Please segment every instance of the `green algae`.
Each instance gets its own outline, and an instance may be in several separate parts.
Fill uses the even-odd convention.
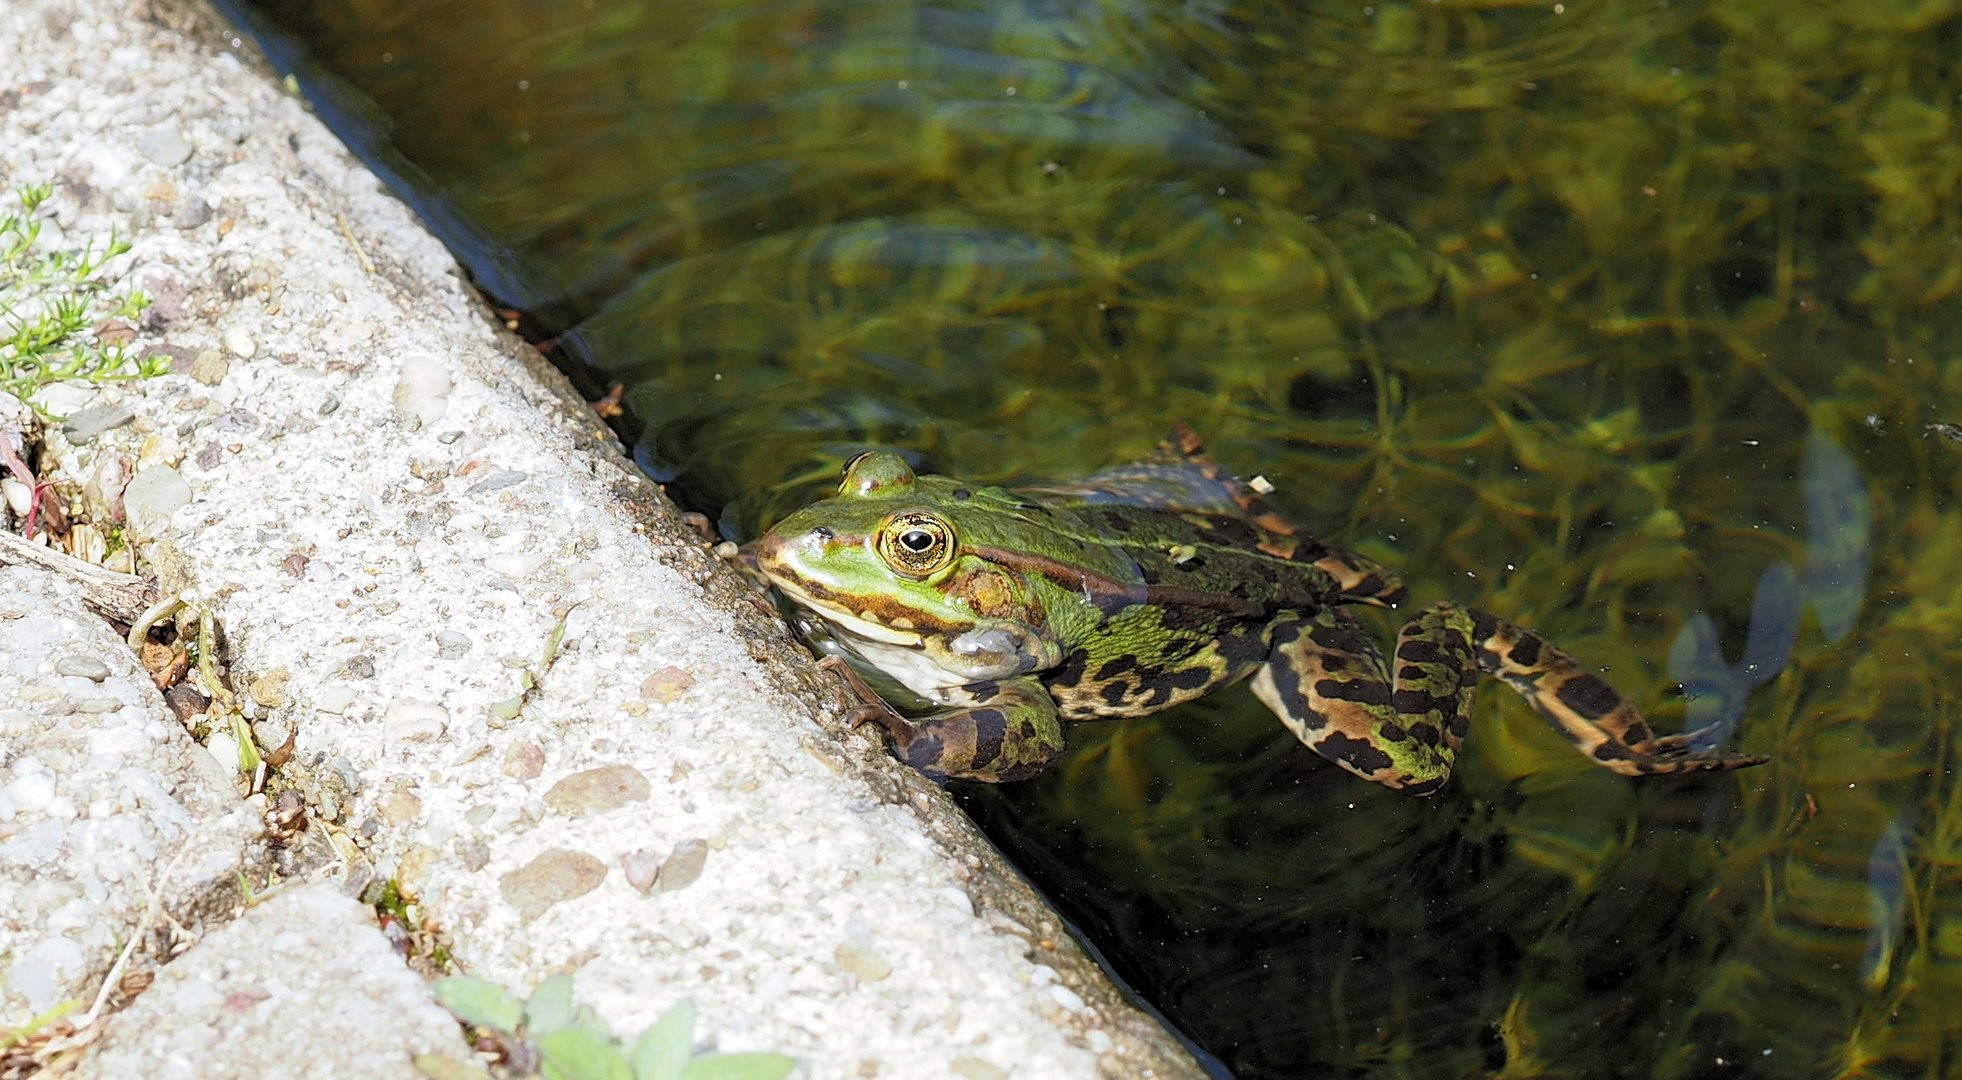
[[[1327,770],[1233,694],[1143,722],[1079,727],[1063,767],[1021,787],[958,794],[1153,1001],[1246,1075],[1935,1077],[1953,1073],[1962,1026],[1962,789],[1952,779],[1962,738],[1962,446],[1931,434],[1962,417],[1962,3],[1940,0],[1505,3],[1467,0],[1343,7],[1273,2],[590,4],[550,0],[266,3],[259,11],[318,51],[301,72],[323,101],[373,101],[386,132],[377,157],[412,186],[488,288],[526,311],[588,386],[626,382],[640,460],[676,493],[742,533],[833,484],[839,459],[868,443],[903,446],[919,465],[981,478],[1082,475],[1144,451],[1174,418],[1196,425],[1225,463],[1278,484],[1275,500],[1314,529],[1400,569],[1419,604],[1448,597],[1524,620],[1602,668],[1668,729],[1690,715],[1666,663],[1686,626],[1719,651],[1741,744],[1774,760],[1736,777],[1631,783],[1592,769],[1501,692],[1482,693],[1464,764],[1446,794],[1412,803]],[[1721,645],[1765,658],[1772,622],[1789,647],[1775,676],[1731,670]],[[1844,457],[1835,476],[1806,463],[1822,441]]]

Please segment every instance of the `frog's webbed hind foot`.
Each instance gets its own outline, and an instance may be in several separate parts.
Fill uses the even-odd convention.
[[[1633,745],[1627,748],[1639,755],[1631,775],[1703,771],[1727,771],[1762,764],[1770,759],[1767,755],[1730,752],[1699,745],[1705,737],[1716,730],[1717,724],[1675,735],[1654,737],[1646,743]],[[1602,761],[1607,767],[1614,768],[1612,764]]]
[[[1518,691],[1548,723],[1568,737],[1595,763],[1627,776],[1740,769],[1765,762],[1767,757],[1698,747],[1708,728],[1664,737],[1655,734],[1636,707],[1602,678],[1535,633],[1484,612],[1456,609],[1456,617],[1467,620],[1480,667]]]

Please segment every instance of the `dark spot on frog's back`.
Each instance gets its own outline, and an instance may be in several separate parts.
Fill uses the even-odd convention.
[[[1440,788],[1445,782],[1444,778],[1433,778],[1407,784],[1398,789],[1405,795],[1416,796],[1427,796],[1432,794]]]
[[[1434,639],[1412,637],[1401,640],[1396,651],[1396,658],[1403,663],[1416,664],[1435,663],[1445,659],[1440,643]]]
[[[1262,540],[1260,533],[1251,525],[1236,518],[1215,517],[1208,520],[1200,532],[1201,538],[1206,541],[1224,547],[1250,550],[1256,548]]]
[[[1062,663],[1045,675],[1044,682],[1046,686],[1066,689],[1075,687],[1083,680],[1090,657],[1088,649],[1079,647],[1065,657]]]
[[[1367,741],[1353,738],[1341,732],[1331,732],[1315,748],[1322,756],[1339,761],[1367,776],[1392,768],[1393,762],[1389,755]]]
[[[993,763],[999,756],[1003,744],[1006,728],[1006,718],[1004,713],[997,709],[975,709],[971,714],[975,729],[975,745],[974,758],[970,767],[981,768]]]
[[[1364,704],[1388,706],[1394,702],[1391,686],[1376,680],[1360,680],[1347,682],[1325,679],[1316,683],[1315,692],[1325,699],[1353,701]]]
[[[1622,704],[1620,695],[1602,679],[1590,673],[1583,673],[1570,678],[1557,689],[1555,696],[1561,703],[1585,719],[1595,720],[1613,711]]]
[[[1352,621],[1344,620],[1331,623],[1317,623],[1309,631],[1310,640],[1319,648],[1356,655],[1365,655],[1371,645],[1368,635]],[[1281,643],[1277,635],[1277,644]]]
[[[1216,647],[1219,655],[1227,661],[1229,668],[1236,669],[1257,662],[1266,656],[1270,647],[1263,639],[1260,626],[1249,623],[1242,623],[1217,635]],[[1276,641],[1281,636],[1277,632]],[[1337,670],[1330,666],[1329,671]]]
[[[1456,699],[1449,695],[1433,695],[1424,690],[1407,688],[1395,691],[1389,696],[1397,711],[1407,716],[1421,716],[1433,713],[1445,716],[1452,715],[1456,710]]]
[[[1140,666],[1135,656],[1131,654],[1122,654],[1102,664],[1093,677],[1098,682],[1107,682],[1125,673],[1138,670]]]

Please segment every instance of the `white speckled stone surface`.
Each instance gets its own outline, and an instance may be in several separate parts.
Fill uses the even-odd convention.
[[[87,1003],[138,924],[153,888],[163,885],[164,908],[181,921],[196,923],[200,898],[231,883],[261,825],[258,804],[240,800],[226,771],[175,722],[132,652],[107,623],[85,610],[72,586],[36,569],[0,565],[0,1025],[22,1021],[70,998]]]
[[[423,981],[405,966],[375,926],[371,910],[323,885],[295,886],[246,911],[161,972],[156,982],[116,1019],[75,1075],[106,1080],[264,1080],[270,1076],[298,1080],[420,1080],[422,1074],[410,1063],[415,1055],[439,1053],[459,1061],[473,1058],[453,1017],[431,999]]]
[[[121,404],[136,417],[77,446],[50,436],[58,475],[78,486],[108,459],[144,479],[133,527],[168,591],[187,593],[222,622],[235,685],[278,685],[251,709],[262,731],[294,732],[297,751],[280,778],[308,794],[315,823],[417,895],[468,971],[524,990],[559,971],[620,1031],[636,1031],[684,996],[696,999],[705,1046],[788,1052],[804,1077],[1189,1076],[1195,1067],[1156,1024],[1128,1007],[944,797],[838,718],[836,694],[732,570],[713,559],[553,372],[495,325],[440,246],[206,10],[183,0],[15,0],[0,7],[0,33],[18,55],[0,99],[0,185],[55,179],[54,222],[71,236],[113,228],[136,244],[120,263],[159,298],[134,349],[170,348],[180,375],[109,391],[62,391],[57,411]],[[561,619],[564,645],[548,669],[539,660]],[[260,1062],[285,1053],[275,1041],[238,1049]],[[539,686],[520,696],[527,664]],[[153,1024],[177,1024],[162,1002]]]

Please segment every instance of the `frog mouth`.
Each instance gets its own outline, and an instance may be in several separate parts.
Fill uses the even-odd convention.
[[[826,622],[834,632],[875,642],[917,649],[924,642],[925,634],[909,619],[899,617],[889,622],[881,619],[875,612],[846,606],[834,597],[802,585],[778,579],[771,582],[796,604],[811,611]]]

